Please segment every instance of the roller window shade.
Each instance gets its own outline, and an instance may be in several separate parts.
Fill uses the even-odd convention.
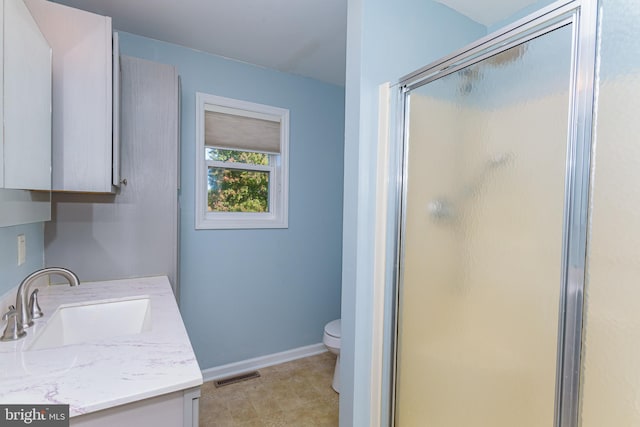
[[[212,111],[205,111],[205,145],[213,147],[236,150],[280,154],[280,122],[276,121]]]

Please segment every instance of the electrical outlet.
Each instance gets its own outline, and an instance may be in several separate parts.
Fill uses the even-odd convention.
[[[19,266],[23,265],[26,261],[26,239],[24,234],[21,234],[17,236],[18,253],[18,266]]]

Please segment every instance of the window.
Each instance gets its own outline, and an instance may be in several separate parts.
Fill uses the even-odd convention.
[[[289,110],[201,93],[197,93],[196,166],[196,229],[258,228],[288,228],[288,158]]]

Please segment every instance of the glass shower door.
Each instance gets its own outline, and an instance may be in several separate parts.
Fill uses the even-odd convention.
[[[395,405],[395,426],[444,427],[534,427],[554,425],[559,316],[562,282],[566,184],[573,45],[572,24],[567,24],[410,90],[407,96],[403,214],[398,302]]]

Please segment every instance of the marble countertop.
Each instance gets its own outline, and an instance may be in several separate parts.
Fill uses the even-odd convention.
[[[83,283],[78,287],[63,285],[40,287],[39,302],[45,316],[35,320],[35,325],[27,329],[27,337],[18,341],[0,343],[0,401],[4,404],[39,404],[56,403],[69,404],[72,417],[164,394],[199,386],[204,382],[167,277],[163,276],[98,282]],[[26,350],[60,305],[91,301],[106,301],[146,295],[151,299],[151,329],[139,334],[92,340],[84,343],[40,350]],[[0,299],[0,304],[5,308],[9,294],[14,304],[15,290]],[[0,322],[3,329],[5,322]]]

